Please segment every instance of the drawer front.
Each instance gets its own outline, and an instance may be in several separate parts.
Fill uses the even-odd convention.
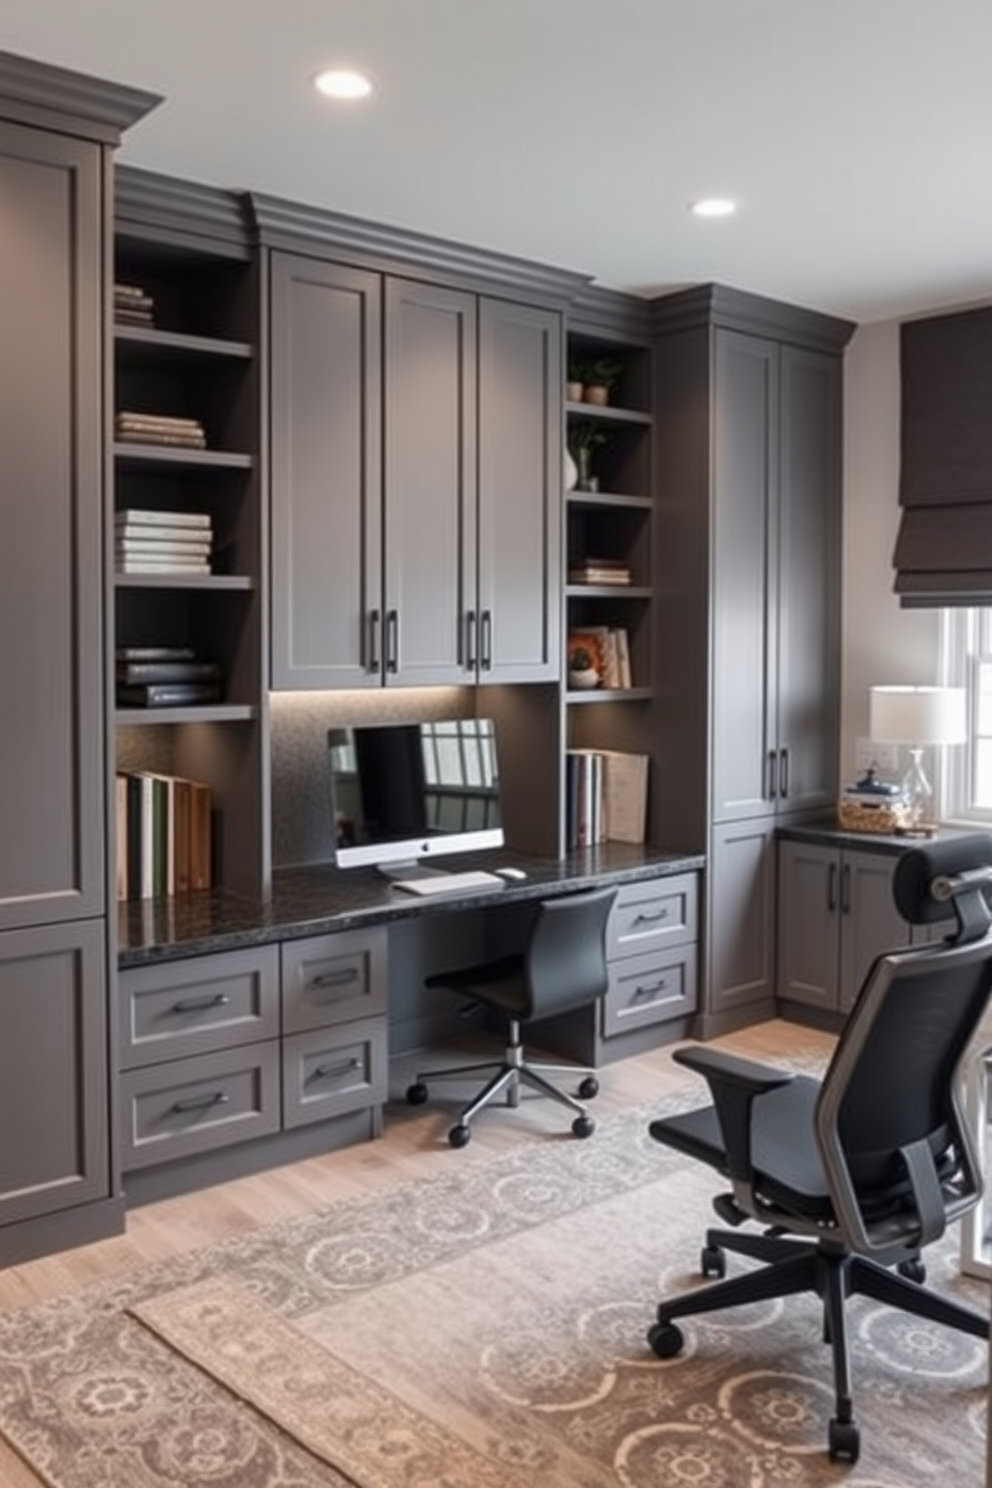
[[[697,1002],[696,969],[696,951],[694,946],[687,946],[668,956],[647,955],[626,957],[611,964],[609,989],[602,1003],[602,1029],[604,1038],[693,1013]]]
[[[362,931],[317,937],[282,944],[282,1013],[284,1033],[296,1033],[385,1012],[387,1005],[386,931]]]
[[[283,1123],[286,1128],[297,1127],[385,1101],[387,1090],[387,1036],[385,1018],[369,1018],[326,1030],[316,1030],[287,1037],[283,1042]]]
[[[277,1132],[280,1124],[279,1076],[279,1044],[274,1041],[203,1056],[198,1056],[128,1072],[121,1077],[122,1167],[126,1171],[190,1156]]]
[[[268,946],[251,950],[204,956],[184,961],[125,969],[120,973],[119,988],[121,1067],[125,1070],[279,1036],[278,947]]]
[[[607,934],[607,954],[610,959],[653,952],[664,946],[688,944],[697,940],[697,882],[695,874],[683,874],[622,885],[610,917]]]

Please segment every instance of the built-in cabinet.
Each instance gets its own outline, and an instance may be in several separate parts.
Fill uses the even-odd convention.
[[[663,702],[668,768],[660,779],[662,832],[669,841],[706,846],[708,894],[703,917],[705,1003],[699,1031],[708,1034],[774,1008],[775,824],[831,805],[836,796],[836,741],[838,717],[841,472],[841,351],[853,327],[846,323],[710,285],[655,302],[659,555],[666,579],[659,592],[657,690]]]
[[[4,223],[0,273],[0,437],[4,463],[0,548],[0,681],[3,691],[3,763],[0,796],[0,1265],[52,1243],[78,1243],[121,1226],[110,1106],[112,1097],[107,1035],[114,939],[107,920],[108,876],[106,825],[103,486],[104,462],[106,203],[111,184],[110,157],[121,131],[155,103],[151,96],[75,76],[71,122],[63,111],[66,74],[0,53],[0,214]]]
[[[559,675],[561,317],[558,311],[283,252],[271,255],[272,545],[272,681],[279,689],[547,681]]]

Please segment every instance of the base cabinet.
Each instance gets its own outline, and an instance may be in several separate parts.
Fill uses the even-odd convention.
[[[770,1013],[774,996],[775,828],[772,822],[759,819],[725,824],[713,828],[711,835],[706,912],[706,1005],[698,1033],[707,1038],[758,1016],[762,1004],[767,1004]]]
[[[896,857],[885,854],[786,840],[779,843],[779,905],[778,992],[780,999],[830,1013],[846,1014],[852,1006],[873,960],[882,952],[910,945],[910,928],[897,912],[892,896],[892,878]]]
[[[607,947],[610,981],[602,1006],[602,1036],[607,1040],[638,1029],[650,1028],[693,1013],[696,1005],[696,977],[697,897],[695,876],[690,874],[621,887],[608,924]]]

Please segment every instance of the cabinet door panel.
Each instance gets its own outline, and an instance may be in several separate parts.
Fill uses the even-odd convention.
[[[723,1012],[773,996],[774,988],[775,857],[773,824],[757,821],[719,827],[713,830],[709,868],[708,930],[708,1012]]]
[[[826,1009],[836,1008],[839,961],[839,918],[841,902],[841,854],[835,849],[786,841],[779,844],[779,886],[778,991],[783,998],[810,1006]]]
[[[777,402],[777,349],[772,343],[731,332],[716,333],[717,377],[712,575],[713,589],[713,709],[712,713],[713,815],[720,822],[774,814],[776,802],[769,755],[777,752],[772,705],[775,678],[768,673],[773,650],[775,516],[772,495],[776,486],[775,413]]]
[[[109,1195],[106,950],[104,922],[97,920],[0,934],[0,1224],[34,1218]],[[0,1227],[0,1264],[4,1243]]]
[[[841,365],[835,357],[784,345],[781,351],[781,492],[779,512],[779,605],[777,675],[777,739],[787,758],[784,808],[791,811],[832,805],[837,793],[837,749],[840,648],[840,471]]]
[[[841,888],[842,927],[840,955],[841,959],[838,1004],[841,1012],[849,1011],[875,958],[884,951],[907,946],[910,942],[910,927],[898,913],[892,896],[892,879],[896,859],[882,855],[853,851],[844,853]]]
[[[385,360],[385,610],[388,615],[386,682],[414,686],[468,681],[465,614],[475,610],[476,513],[476,301],[473,295],[392,279],[386,281]]]
[[[381,638],[381,390],[380,369],[381,281],[378,275],[288,255],[274,253],[271,266],[271,336],[272,678],[274,688],[301,689],[379,686],[380,674],[372,653],[371,616],[378,611]]]
[[[555,680],[560,672],[561,471],[562,431],[561,321],[557,313],[484,298],[480,304],[479,385],[479,594],[481,661],[480,679],[507,682]]]
[[[4,223],[0,241],[0,343],[9,353],[0,359],[0,448],[3,452],[3,491],[0,524],[0,686],[3,705],[3,767],[0,773],[0,929],[102,913],[105,904],[102,638],[102,472],[99,434],[103,413],[102,306],[97,288],[101,272],[101,158],[98,148],[5,125],[0,128],[0,198]]]

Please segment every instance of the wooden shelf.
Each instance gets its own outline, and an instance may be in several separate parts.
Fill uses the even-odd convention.
[[[254,356],[254,348],[247,342],[170,331],[152,327],[139,327],[116,324],[114,328],[115,346],[119,357],[133,363],[147,361],[158,365],[171,360],[187,361],[213,357],[222,359],[249,360]]]
[[[227,723],[256,720],[259,711],[255,705],[226,704],[213,704],[199,707],[152,707],[116,708],[115,721],[118,726],[138,726],[163,725],[211,722]]]
[[[160,446],[118,441],[113,444],[114,458],[119,468],[151,468],[155,466],[214,472],[221,469],[250,470],[255,462],[251,455],[232,451],[188,449],[176,446]]]

